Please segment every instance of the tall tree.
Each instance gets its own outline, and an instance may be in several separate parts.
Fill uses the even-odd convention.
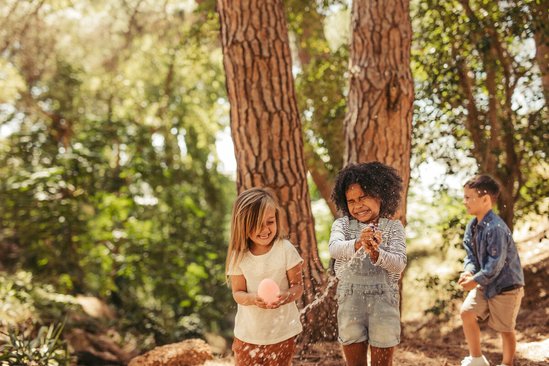
[[[543,75],[545,65],[540,65],[541,76],[534,66],[543,56],[543,48],[538,47],[537,55],[532,54],[525,45],[528,40],[542,38],[537,36],[540,26],[540,20],[528,14],[528,8],[518,2],[473,2],[468,0],[446,1],[431,0],[417,5],[418,53],[414,59],[418,66],[418,81],[420,97],[418,123],[428,141],[451,141],[455,146],[445,149],[436,144],[438,151],[429,151],[430,155],[440,157],[447,162],[450,169],[459,169],[463,156],[455,155],[456,151],[467,151],[476,161],[480,171],[494,176],[502,187],[502,193],[498,202],[499,212],[511,229],[514,225],[516,202],[523,211],[539,211],[543,197],[547,195],[547,187],[542,183],[547,177],[545,160],[548,152],[547,144],[543,142],[546,138],[548,129],[546,103],[543,96],[543,88],[536,85]],[[532,14],[535,14],[536,2],[530,2]]]
[[[530,0],[527,1],[529,13],[528,20],[525,25],[525,29],[531,29],[536,47],[536,60],[540,71],[542,84],[546,105],[549,104],[549,13],[547,10],[549,4],[545,1],[541,0]],[[514,2],[515,7],[520,7],[519,1]]]
[[[305,142],[305,154],[307,167],[320,194],[327,203],[334,218],[338,215],[335,205],[330,198],[335,176],[342,166],[343,162],[343,130],[342,126],[345,115],[347,80],[345,75],[348,65],[348,44],[343,41],[335,51],[331,49],[325,33],[325,28],[327,19],[325,13],[330,9],[322,9],[315,0],[286,0],[290,29],[294,36],[297,60],[296,65],[299,69],[296,78],[296,86],[298,101],[303,123]],[[338,1],[331,1],[323,5],[329,8]]]
[[[402,176],[404,183],[403,201],[398,215],[401,220],[405,221],[407,191],[410,174],[411,133],[414,95],[413,82],[410,66],[410,50],[412,35],[408,0],[389,0],[385,1],[355,0],[353,4],[351,21],[352,33],[350,63],[350,87],[348,99],[348,112],[344,123],[345,145],[344,164],[377,160],[394,167]]]
[[[298,246],[304,261],[304,291],[303,304],[310,304],[326,285],[323,267],[319,259],[310,202],[303,149],[302,128],[295,94],[287,26],[282,0],[269,1],[255,0],[218,0],[217,5],[221,27],[221,37],[228,95],[231,107],[231,131],[234,143],[237,166],[237,187],[239,192],[255,186],[270,187],[275,191],[283,209],[282,227],[288,230],[291,242]],[[330,312],[321,307],[305,314],[306,340],[325,338],[327,333],[332,333],[335,327],[326,327],[326,318]]]

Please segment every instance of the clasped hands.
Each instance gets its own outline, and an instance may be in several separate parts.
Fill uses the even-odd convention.
[[[377,262],[379,254],[379,246],[382,241],[382,232],[373,226],[369,226],[363,229],[359,237],[356,242],[355,247],[358,246],[357,251],[361,246],[364,250],[369,256],[373,263]]]
[[[254,305],[255,305],[260,308],[267,309],[275,309],[285,304],[291,295],[288,291],[281,293],[273,303],[268,303],[264,301],[261,297],[256,294],[254,294],[254,300],[253,298]]]

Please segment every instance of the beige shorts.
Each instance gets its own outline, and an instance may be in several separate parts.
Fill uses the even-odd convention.
[[[470,311],[474,312],[480,320],[484,320],[488,317],[488,326],[499,332],[511,332],[515,330],[516,320],[522,299],[524,295],[524,291],[523,287],[502,293],[490,299],[485,298],[483,289],[478,287],[470,291],[461,308],[461,312]]]

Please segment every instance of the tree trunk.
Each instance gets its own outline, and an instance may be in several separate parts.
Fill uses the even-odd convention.
[[[404,223],[406,212],[406,199],[410,175],[411,134],[414,96],[413,83],[410,67],[410,49],[412,34],[409,12],[409,1],[386,0],[382,1],[364,0],[355,0],[353,4],[351,21],[352,25],[351,57],[350,68],[350,87],[348,101],[348,113],[345,120],[345,164],[377,160],[395,168],[403,178],[404,186],[402,205],[397,217]]]
[[[351,21],[352,33],[350,61],[350,87],[348,101],[348,113],[344,122],[345,134],[345,164],[373,161],[377,160],[395,168],[403,179],[403,188],[401,206],[395,217],[406,224],[406,204],[410,173],[411,135],[414,96],[413,83],[410,66],[410,53],[412,33],[408,0],[354,0]],[[402,299],[402,278],[399,282],[399,291]]]
[[[453,52],[460,78],[460,85],[468,110],[466,126],[470,133],[473,144],[472,152],[480,167],[480,173],[487,173],[494,177],[501,187],[501,194],[498,200],[499,214],[512,231],[514,227],[514,205],[518,198],[520,190],[524,184],[522,173],[519,166],[524,162],[518,147],[515,131],[517,118],[512,106],[512,97],[517,84],[513,81],[520,78],[518,71],[512,67],[515,61],[502,40],[504,36],[499,33],[496,26],[487,18],[478,17],[472,7],[469,0],[459,0],[467,15],[476,27],[472,27],[470,36],[477,48],[478,53],[485,76],[483,81],[488,99],[488,106],[484,108],[478,103],[474,88],[476,81],[473,74],[467,65],[467,59],[458,44],[454,46]],[[485,47],[486,42],[490,47]]]
[[[331,213],[334,218],[338,217],[338,213],[336,205],[331,199],[331,193],[333,189],[334,180],[321,158],[314,152],[312,146],[305,146],[304,151],[308,170],[321,196],[325,201]]]
[[[218,0],[217,5],[221,26],[221,37],[228,94],[231,107],[231,129],[237,164],[237,187],[239,192],[255,186],[269,187],[275,191],[283,210],[280,226],[288,231],[291,242],[296,245],[304,261],[304,294],[301,305],[310,304],[326,285],[325,271],[319,259],[309,196],[303,148],[302,129],[295,95],[288,35],[282,0],[265,1],[259,0]],[[312,341],[329,336],[333,337],[335,327],[333,322],[327,327],[329,308],[323,304],[304,315],[305,341]]]
[[[534,2],[529,5],[531,13],[532,21],[531,25],[533,29],[536,48],[536,60],[540,71],[545,100],[545,105],[549,104],[549,16],[547,10],[546,3],[544,6],[543,2]]]
[[[307,118],[303,119],[305,133],[312,129],[315,136],[323,141],[329,157],[329,168],[318,154],[314,146],[305,139],[305,154],[307,167],[320,194],[329,207],[334,218],[338,217],[337,209],[331,198],[331,194],[335,180],[335,175],[341,168],[343,158],[342,143],[343,132],[342,125],[344,114],[334,116],[333,111],[344,97],[342,87],[340,95],[334,95],[333,87],[337,88],[337,80],[332,73],[337,73],[331,67],[335,67],[334,62],[334,57],[331,53],[324,31],[325,15],[320,12],[314,0],[288,0],[285,5],[294,13],[293,29],[297,59],[301,71],[298,77],[298,100],[301,104],[302,108],[301,112],[309,111],[311,115],[311,121],[307,124]],[[324,84],[319,86],[319,82],[334,79],[328,87]],[[329,68],[325,67],[328,62],[332,66]]]

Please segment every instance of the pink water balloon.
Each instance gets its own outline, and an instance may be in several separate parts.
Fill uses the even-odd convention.
[[[265,303],[269,304],[274,303],[277,299],[280,293],[279,287],[275,281],[271,279],[267,278],[260,282],[258,289],[258,294],[260,298],[262,298]]]

